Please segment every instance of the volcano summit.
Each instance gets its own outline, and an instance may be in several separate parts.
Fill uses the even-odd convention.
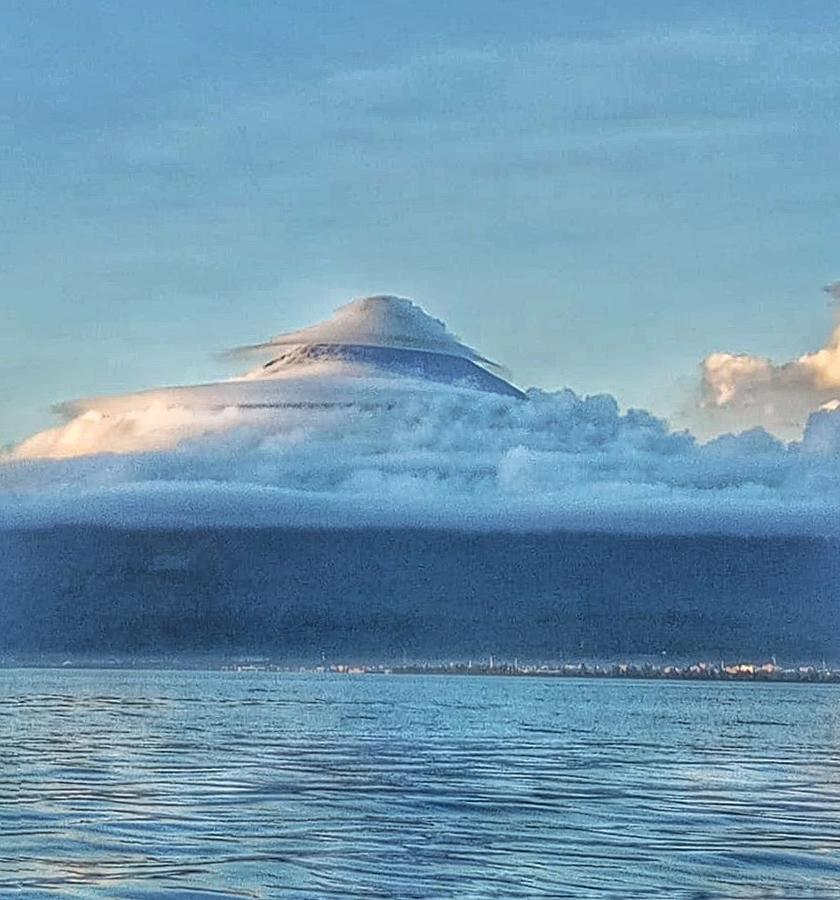
[[[69,421],[66,426],[44,432],[24,442],[15,452],[18,457],[66,458],[94,453],[160,450],[176,446],[182,440],[211,431],[249,424],[248,411],[357,407],[368,409],[395,403],[401,395],[443,388],[483,392],[524,399],[524,394],[494,372],[499,367],[459,341],[446,327],[408,299],[383,294],[357,299],[338,310],[331,319],[301,330],[275,336],[268,341],[230,351],[230,357],[261,362],[245,374],[229,380],[192,386],[160,388],[122,396],[85,398],[58,404],[55,409]],[[186,412],[197,414],[191,429]]]

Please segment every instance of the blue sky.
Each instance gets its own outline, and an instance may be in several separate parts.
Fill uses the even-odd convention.
[[[838,277],[840,5],[779,3],[411,2],[45,2],[7,0],[0,10],[0,146],[2,153],[0,272],[0,444],[50,424],[49,404],[68,397],[215,378],[226,373],[213,352],[320,320],[352,296],[387,291],[411,296],[484,353],[507,364],[519,384],[613,392],[623,405],[643,406],[665,416],[687,405],[701,358],[713,350],[734,350],[790,358],[824,343],[832,317],[818,287]]]

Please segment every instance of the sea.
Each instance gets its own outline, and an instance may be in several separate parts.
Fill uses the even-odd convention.
[[[299,674],[267,672],[5,669],[0,676],[0,897],[161,898],[519,898],[840,898],[840,685],[642,681],[520,677]]]

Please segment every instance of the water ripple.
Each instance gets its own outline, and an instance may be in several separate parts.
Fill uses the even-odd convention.
[[[129,898],[270,897],[492,898],[497,897],[637,898],[826,898],[840,896],[840,689],[833,686],[645,683],[523,679],[290,676],[267,673],[182,673],[7,670],[0,672],[0,896]]]

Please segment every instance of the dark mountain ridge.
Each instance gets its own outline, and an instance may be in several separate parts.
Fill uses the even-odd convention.
[[[0,652],[7,656],[58,654],[170,655],[260,653],[291,664],[341,659],[369,662],[463,659],[491,654],[535,662],[584,657],[612,658],[664,654],[669,658],[783,658],[789,661],[840,660],[839,542],[816,538],[690,537],[563,533],[492,534],[406,529],[276,529],[135,530],[64,526],[42,529],[0,532]]]

